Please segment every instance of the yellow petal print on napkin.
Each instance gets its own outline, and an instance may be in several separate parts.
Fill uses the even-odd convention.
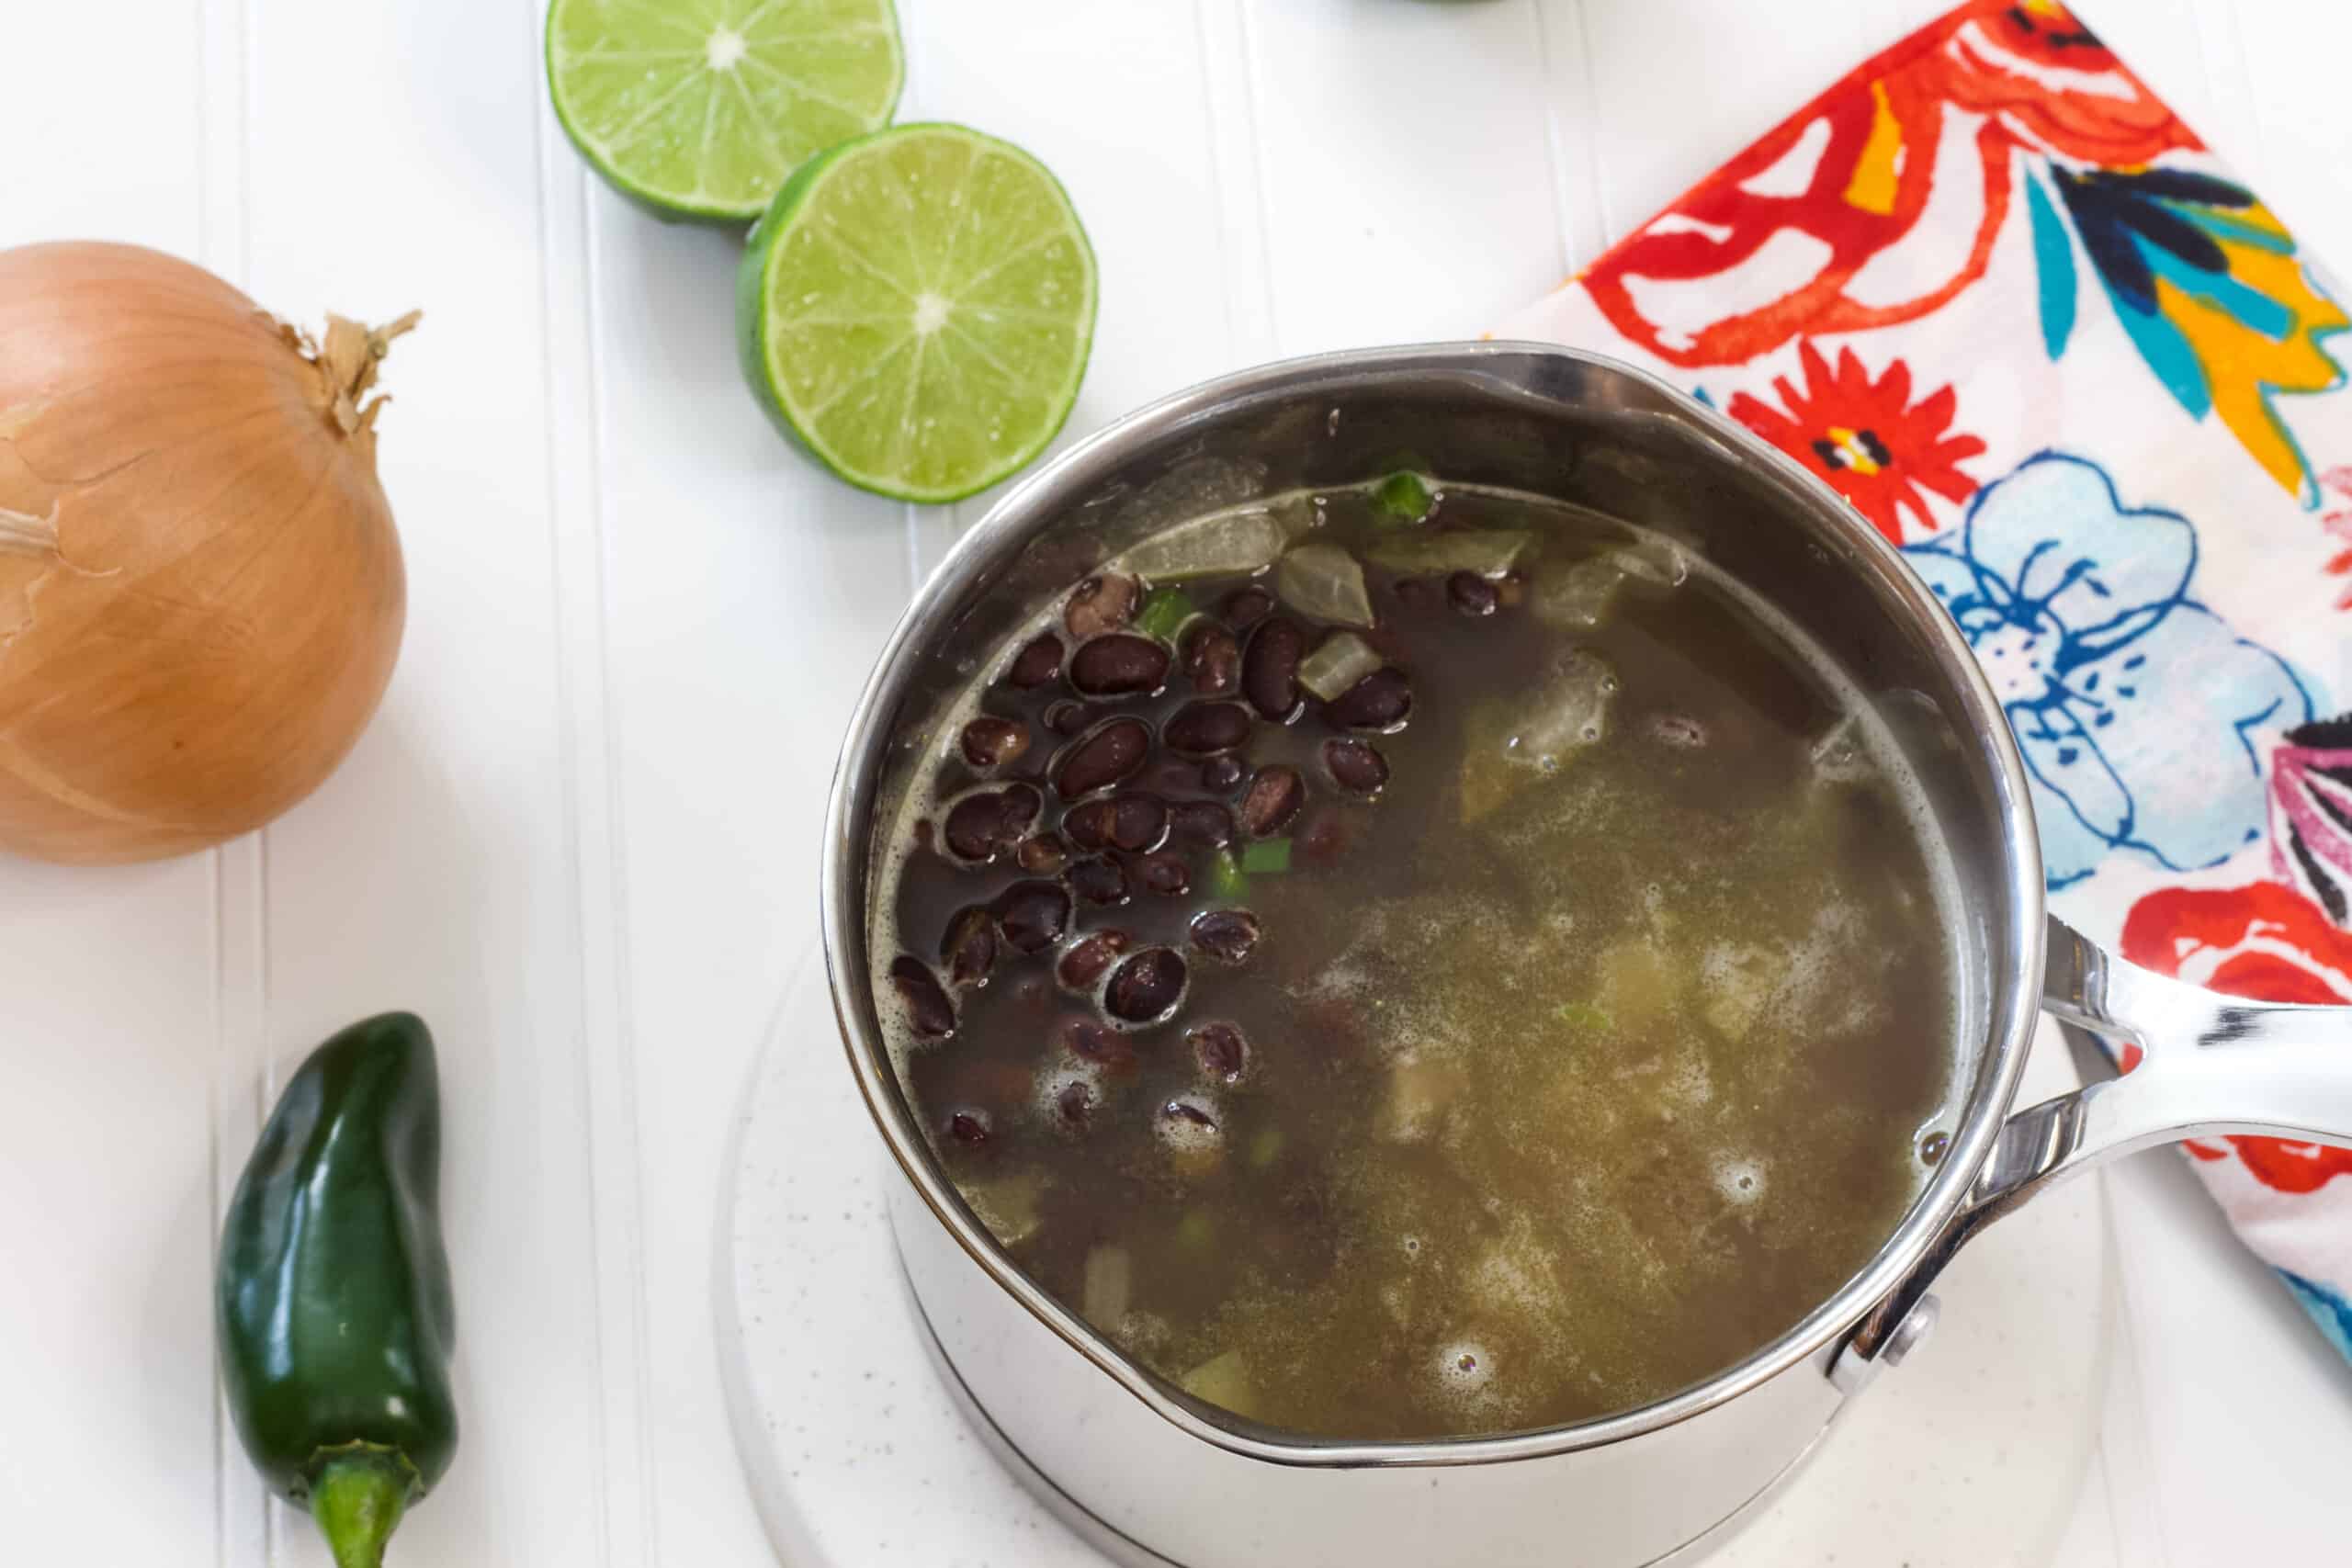
[[[2309,500],[2312,482],[2309,467],[2271,402],[2272,393],[2315,393],[2340,386],[2346,374],[2321,344],[2322,338],[2352,326],[2344,310],[2312,285],[2293,251],[2215,234],[2231,279],[2285,310],[2290,319],[2282,334],[2246,321],[2225,306],[2159,275],[2155,284],[2161,311],[2183,333],[2207,374],[2214,412],[2251,455],[2280,486]],[[2283,240],[2286,231],[2259,206],[2241,217],[2268,226]]]

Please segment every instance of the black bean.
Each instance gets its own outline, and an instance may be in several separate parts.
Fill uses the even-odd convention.
[[[1092,1018],[1070,1018],[1064,1021],[1058,1030],[1058,1038],[1064,1049],[1074,1056],[1116,1067],[1130,1066],[1135,1062],[1134,1047],[1124,1038]]]
[[[1170,813],[1166,803],[1155,795],[1133,792],[1114,795],[1110,840],[1114,848],[1129,852],[1142,852],[1158,849],[1167,836]]]
[[[1211,1131],[1216,1130],[1217,1123],[1206,1109],[1190,1101],[1182,1100],[1173,1100],[1163,1104],[1160,1113],[1164,1120],[1188,1122],[1196,1127]]]
[[[1066,737],[1079,734],[1105,714],[1081,702],[1064,699],[1051,703],[1045,711],[1044,720],[1047,728],[1055,733]]]
[[[1001,846],[1006,829],[1002,799],[996,792],[982,791],[967,795],[950,808],[945,820],[944,839],[952,853],[965,861],[982,862],[990,859]]]
[[[989,1119],[983,1111],[956,1111],[947,1118],[946,1132],[956,1142],[974,1146],[984,1145],[989,1140],[991,1134]]]
[[[1071,843],[1084,850],[1102,850],[1109,845],[1111,826],[1114,807],[1110,798],[1101,798],[1071,807],[1063,816],[1061,829]]]
[[[1134,865],[1136,876],[1148,892],[1163,897],[1181,897],[1190,889],[1190,872],[1182,858],[1170,852],[1163,852],[1142,856]]]
[[[1024,829],[1035,821],[1044,804],[1043,796],[1038,789],[1026,784],[1013,784],[1000,792],[1004,802],[1003,810],[1006,820],[1020,829]]]
[[[1044,633],[1026,644],[1015,657],[1007,671],[1006,678],[1009,683],[1018,688],[1028,689],[1048,682],[1058,677],[1064,648],[1059,638],[1050,633]]]
[[[913,956],[902,954],[893,961],[889,972],[891,981],[902,998],[910,1025],[918,1038],[941,1040],[954,1033],[956,1020],[951,1002],[930,968]]]
[[[947,969],[949,984],[958,987],[975,986],[986,978],[997,957],[998,939],[994,917],[987,908],[971,905],[958,911],[950,922],[941,943],[941,957]]]
[[[1237,810],[1240,825],[1250,836],[1261,838],[1273,834],[1293,818],[1303,806],[1306,795],[1304,780],[1295,769],[1283,763],[1261,769],[1252,780]]]
[[[1401,728],[1413,704],[1409,683],[1402,672],[1393,668],[1383,668],[1368,675],[1326,706],[1326,715],[1332,723],[1345,728],[1384,732]]]
[[[1212,802],[1194,801],[1181,803],[1170,809],[1170,837],[1199,847],[1222,848],[1230,843],[1235,836],[1232,814],[1223,807]]]
[[[1239,683],[1240,647],[1233,632],[1205,618],[1195,622],[1183,637],[1182,648],[1182,667],[1195,691],[1204,695],[1223,695],[1232,693]]]
[[[1069,682],[1081,694],[1091,697],[1152,693],[1163,686],[1171,660],[1168,647],[1153,638],[1122,631],[1095,637],[1080,645],[1070,659]]]
[[[1275,722],[1286,722],[1297,709],[1301,694],[1296,672],[1306,650],[1306,636],[1303,628],[1286,617],[1276,616],[1262,623],[1250,638],[1242,667],[1242,688],[1250,702],[1261,716]]]
[[[1114,848],[1134,853],[1156,849],[1166,837],[1170,817],[1168,805],[1154,795],[1132,791],[1091,800],[1071,807],[1064,816],[1063,828],[1074,842],[1089,850]]]
[[[1189,795],[1197,785],[1198,765],[1193,761],[1162,753],[1157,755],[1136,780],[1147,792],[1169,795]]]
[[[1127,1023],[1141,1024],[1159,1021],[1175,1009],[1183,993],[1187,974],[1183,959],[1171,949],[1155,946],[1127,956],[1114,971],[1105,987],[1104,1005],[1113,1017]]]
[[[1029,749],[1030,738],[1027,728],[1017,721],[995,716],[983,716],[971,720],[963,730],[959,746],[965,760],[976,768],[990,768],[1016,760]]]
[[[1319,810],[1309,815],[1296,832],[1295,847],[1298,857],[1314,865],[1328,865],[1335,863],[1353,836],[1350,818],[1333,810]]]
[[[1227,794],[1241,782],[1247,771],[1240,759],[1228,755],[1211,759],[1200,767],[1200,781],[1203,788],[1217,794]]]
[[[1068,863],[1069,855],[1067,847],[1057,834],[1046,831],[1023,840],[1015,848],[1014,858],[1021,869],[1041,876],[1057,875]]]
[[[1495,584],[1481,575],[1465,570],[1453,573],[1447,581],[1448,596],[1454,608],[1466,615],[1479,617],[1492,615],[1498,606],[1498,593]]]
[[[1325,740],[1321,752],[1326,770],[1340,787],[1360,795],[1374,795],[1385,785],[1390,771],[1382,753],[1369,742],[1350,739]]]
[[[1918,1156],[1923,1163],[1931,1167],[1940,1163],[1949,1148],[1950,1135],[1948,1132],[1939,1130],[1928,1133],[1922,1138],[1918,1146]]]
[[[1220,909],[1204,911],[1194,917],[1189,929],[1194,948],[1228,964],[1239,964],[1248,958],[1261,936],[1261,927],[1258,918],[1247,909]]]
[[[1140,598],[1140,584],[1135,577],[1116,573],[1105,573],[1085,579],[1073,592],[1065,608],[1064,624],[1073,637],[1084,640],[1121,627],[1132,620]]]
[[[1072,743],[1055,772],[1055,786],[1064,799],[1075,799],[1125,780],[1141,767],[1149,751],[1150,731],[1141,720],[1130,717],[1110,720]]]
[[[1213,1079],[1228,1085],[1239,1081],[1247,1064],[1248,1047],[1243,1032],[1231,1022],[1216,1021],[1201,1025],[1189,1032],[1186,1038],[1204,1071]]]
[[[1194,702],[1186,703],[1163,725],[1162,739],[1170,750],[1181,757],[1204,758],[1236,750],[1248,742],[1253,723],[1249,709],[1237,702]]]
[[[1072,1081],[1059,1089],[1055,1097],[1056,1113],[1065,1124],[1075,1127],[1085,1125],[1091,1118],[1095,1106],[1095,1094],[1091,1086],[1082,1081]]]
[[[1090,904],[1108,906],[1121,903],[1129,896],[1125,874],[1117,863],[1104,857],[1095,856],[1076,861],[1068,869],[1066,876],[1072,893]]]
[[[1092,932],[1080,939],[1063,953],[1055,971],[1061,985],[1073,991],[1089,992],[1115,959],[1126,952],[1131,941],[1125,932],[1111,929]]]
[[[1223,620],[1237,632],[1245,631],[1272,613],[1275,605],[1274,597],[1263,587],[1246,585],[1236,590],[1226,598],[1220,611]]]
[[[1020,840],[1042,807],[1042,798],[1036,790],[1023,784],[1001,788],[975,791],[964,796],[948,812],[943,831],[946,846],[956,856],[970,863],[988,862]]]
[[[1006,942],[1021,954],[1035,954],[1057,943],[1068,926],[1071,908],[1070,896],[1056,883],[1040,880],[1015,882],[996,898],[992,908]]]

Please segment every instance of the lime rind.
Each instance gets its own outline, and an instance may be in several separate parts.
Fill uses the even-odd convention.
[[[896,500],[941,504],[979,492],[1034,461],[1068,422],[1091,352],[1098,294],[1094,253],[1065,190],[1045,167],[1017,147],[961,126],[933,123],[894,127],[833,148],[798,168],[752,231],[738,283],[739,344],[745,377],[777,426],[848,483]]]
[[[904,49],[891,0],[552,0],[543,41],[550,98],[560,124],[585,162],[622,197],[662,220],[738,225],[755,220],[794,170],[824,149],[888,124],[904,86]],[[649,178],[651,161],[639,155],[638,139],[673,130],[673,111],[698,123],[693,184]],[[593,123],[582,98],[627,107],[618,127]],[[612,26],[650,40],[605,50]],[[690,152],[680,138],[666,141],[673,166]],[[795,30],[777,30],[814,13],[818,25]],[[725,188],[708,188],[716,171]]]

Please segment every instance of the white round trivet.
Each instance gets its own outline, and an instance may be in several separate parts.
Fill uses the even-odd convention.
[[[959,1414],[935,1375],[892,1245],[881,1194],[886,1158],[845,1065],[820,963],[809,962],[772,1023],[738,1131],[722,1223],[718,1304],[722,1370],[739,1445],[762,1517],[786,1568],[1103,1568],[1104,1559],[1048,1513],[1001,1467]],[[2116,1284],[2103,1185],[2094,1176],[2034,1201],[1974,1241],[1937,1286],[1943,1312],[1934,1335],[1856,1404],[1797,1480],[1704,1561],[1707,1568],[1786,1568],[1796,1563],[1917,1568],[2043,1568],[2065,1526],[2099,1432]],[[2074,1081],[2063,1045],[2045,1029],[2018,1103],[2057,1093]]]

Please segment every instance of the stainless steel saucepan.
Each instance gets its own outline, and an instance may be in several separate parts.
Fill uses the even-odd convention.
[[[2003,713],[1958,629],[1901,556],[1837,495],[1754,435],[1650,377],[1611,361],[1540,345],[1489,343],[1362,351],[1295,360],[1226,377],[1148,407],[1078,445],[1013,491],[951,552],[897,628],[849,726],[830,805],[822,869],[823,920],[833,998],[854,1075],[898,1171],[891,1213],[902,1259],[944,1376],[984,1438],[1065,1517],[1121,1561],[1198,1568],[1423,1568],[1442,1563],[1629,1568],[1664,1559],[1728,1524],[1792,1470],[1846,1401],[1902,1356],[1932,1320],[1935,1276],[1976,1230],[2052,1184],[2101,1159],[2187,1136],[2248,1132],[2352,1144],[2352,1012],[2226,999],[2121,963],[2048,917],[2026,775]],[[1567,1427],[1489,1438],[1360,1443],[1277,1433],[1219,1412],[1146,1371],[1023,1275],[975,1219],[935,1164],[882,1043],[866,950],[874,825],[891,820],[937,715],[1022,614],[1144,535],[1217,504],[1376,476],[1407,458],[1427,471],[1580,502],[1673,534],[1774,604],[1843,666],[1907,750],[1961,879],[1961,1093],[1949,1152],[1900,1227],[1865,1268],[1784,1335],[1703,1382],[1637,1410]],[[2019,1111],[2011,1108],[2038,1012],[2143,1049],[2137,1070]]]

